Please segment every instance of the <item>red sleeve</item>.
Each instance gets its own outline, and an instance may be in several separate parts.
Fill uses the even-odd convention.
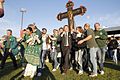
[[[0,17],[1,19],[4,15],[4,10],[2,9],[0,9]]]

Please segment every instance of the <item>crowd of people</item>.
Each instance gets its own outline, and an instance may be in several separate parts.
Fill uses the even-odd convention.
[[[109,39],[106,31],[101,27],[100,23],[95,23],[94,26],[94,31],[91,27],[87,22],[84,26],[84,30],[81,26],[76,27],[76,29],[70,29],[68,25],[65,25],[65,26],[58,29],[54,29],[52,34],[49,35],[46,28],[42,28],[42,31],[39,30],[35,24],[30,24],[26,29],[22,30],[21,37],[17,38],[12,35],[12,30],[10,29],[7,30],[7,35],[2,36],[0,40],[0,61],[1,59],[0,69],[3,69],[6,61],[9,55],[12,60],[15,69],[19,68],[18,67],[18,65],[16,56],[19,55],[20,57],[21,64],[24,71],[23,77],[24,76],[30,76],[32,79],[35,75],[40,76],[41,76],[43,70],[46,69],[46,62],[47,60],[51,63],[53,67],[52,71],[54,72],[59,69],[60,69],[62,75],[66,75],[66,74],[69,68],[69,70],[75,69],[77,70],[77,74],[81,75],[86,71],[87,71],[90,77],[95,77],[99,74],[104,75],[105,71],[104,70],[104,64],[106,56],[111,59],[117,64],[118,64],[117,52],[118,53],[120,53],[120,38],[119,36],[118,40],[113,36]],[[0,0],[0,18],[4,16],[4,8],[3,6],[4,0]]]
[[[112,36],[110,40],[108,40],[108,36],[106,31],[101,27],[100,23],[95,23],[94,26],[94,31],[91,27],[90,24],[86,23],[84,26],[84,30],[81,26],[76,27],[76,29],[74,29],[70,30],[68,25],[65,25],[65,26],[58,29],[54,29],[52,34],[49,35],[46,28],[42,28],[42,31],[39,30],[35,24],[29,24],[27,28],[23,30],[22,29],[22,34],[20,38],[17,38],[12,35],[12,30],[10,29],[7,30],[7,35],[2,36],[0,43],[0,55],[1,63],[0,68],[3,69],[7,58],[9,55],[12,60],[15,68],[15,70],[18,66],[16,59],[16,55],[20,55],[21,56],[20,58],[21,62],[24,72],[23,76],[30,76],[30,78],[33,78],[35,75],[40,76],[41,76],[43,70],[45,69],[46,65],[46,60],[50,60],[49,61],[53,66],[52,72],[53,71],[54,72],[59,69],[60,69],[62,75],[66,75],[67,71],[70,70],[75,69],[77,70],[77,74],[81,75],[86,71],[90,72],[90,77],[95,77],[99,74],[104,75],[105,71],[104,70],[104,65],[106,52],[109,55],[107,56],[111,58],[115,61],[116,65],[118,63],[117,58],[117,49],[119,49],[120,47],[120,40],[118,41],[113,37]]]

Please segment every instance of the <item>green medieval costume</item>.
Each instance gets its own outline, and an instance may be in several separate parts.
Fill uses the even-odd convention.
[[[41,46],[39,44],[34,38],[36,35],[37,37],[37,35],[33,33],[31,36],[30,35],[28,40],[30,40],[31,38],[31,40],[28,44],[25,50],[25,57],[28,63],[30,63],[30,64],[38,66],[40,62],[39,63],[40,59],[39,61],[40,58],[39,58],[41,50]]]

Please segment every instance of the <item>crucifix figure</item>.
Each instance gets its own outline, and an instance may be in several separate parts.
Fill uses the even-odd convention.
[[[68,18],[68,23],[69,29],[70,31],[74,29],[74,16],[78,15],[82,15],[81,16],[85,14],[83,13],[85,13],[87,9],[83,6],[80,6],[80,8],[74,9],[73,10],[74,3],[72,1],[68,1],[67,5],[66,3],[67,12],[61,13],[58,14],[57,17],[58,20],[62,21],[62,19]]]

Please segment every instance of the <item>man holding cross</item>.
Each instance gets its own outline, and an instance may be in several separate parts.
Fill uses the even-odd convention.
[[[63,65],[62,69],[63,67],[63,71],[62,75],[65,75],[70,66],[69,62],[70,64],[69,60],[69,56],[71,51],[71,32],[70,34],[68,25],[65,25],[63,29],[64,29],[64,31],[61,35],[61,42],[62,46],[61,46],[63,54],[62,52]]]
[[[68,71],[66,70],[70,67],[69,64],[69,57],[71,50],[71,45],[72,47],[71,40],[72,42],[71,37],[71,33],[73,29],[74,31],[74,16],[78,15],[82,15],[86,12],[86,8],[84,6],[80,6],[80,8],[74,9],[73,10],[74,3],[72,1],[68,1],[67,5],[66,3],[67,12],[61,13],[58,14],[57,19],[61,21],[63,19],[68,18],[68,25],[65,25],[64,27],[64,31],[62,36],[61,34],[62,39],[62,43],[63,49],[62,50],[63,54],[62,58],[63,56],[63,75]]]

